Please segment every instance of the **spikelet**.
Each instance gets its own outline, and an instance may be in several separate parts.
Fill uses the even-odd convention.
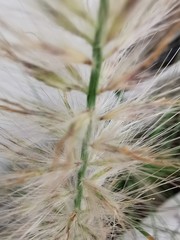
[[[179,48],[180,4],[178,0],[121,0],[86,0],[29,0],[20,4],[19,0],[13,7],[13,1],[3,3],[0,12],[0,54],[1,58],[0,105],[0,240],[53,240],[128,239],[127,235],[130,230],[136,229],[145,239],[154,240],[154,236],[146,231],[140,221],[153,211],[167,197],[162,193],[179,187],[179,116],[179,79],[180,67],[178,59]]]

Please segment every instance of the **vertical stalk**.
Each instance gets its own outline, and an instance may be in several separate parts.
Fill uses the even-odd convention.
[[[96,100],[96,96],[97,90],[100,74],[102,62],[102,45],[101,47],[102,42],[102,38],[106,21],[108,12],[108,0],[101,0],[100,2],[100,6],[99,10],[98,19],[93,46],[93,65],[91,73],[90,80],[87,97],[87,108],[90,109],[94,108],[95,106]]]
[[[97,89],[101,70],[102,62],[103,61],[102,56],[102,39],[108,11],[108,0],[100,0],[100,4],[99,8],[97,24],[93,44],[93,64],[91,73],[90,77],[90,81],[88,89],[87,100],[87,109],[89,110],[93,110],[95,106],[96,101]],[[83,141],[82,146],[81,156],[82,164],[78,172],[77,181],[77,194],[74,201],[75,209],[79,210],[81,207],[81,203],[83,195],[83,186],[82,182],[85,175],[88,163],[89,154],[88,153],[88,149],[91,133],[92,124],[92,120],[91,120],[88,126],[86,134]]]
[[[91,121],[88,126],[88,128],[84,139],[82,145],[81,156],[82,164],[78,172],[77,179],[77,193],[76,197],[74,201],[75,207],[76,209],[80,209],[81,207],[81,203],[83,195],[83,188],[82,181],[85,175],[85,174],[87,167],[89,154],[88,153],[88,146],[90,138],[91,130],[91,125],[92,127]]]

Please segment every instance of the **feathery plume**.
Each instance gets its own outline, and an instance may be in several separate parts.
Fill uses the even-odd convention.
[[[125,239],[129,231],[136,229],[145,239],[154,240],[155,236],[146,231],[141,220],[153,212],[167,197],[166,192],[178,191],[180,181],[179,176],[180,165],[179,160],[179,68],[179,50],[180,4],[178,0],[121,0],[98,0],[94,1],[66,0],[30,0],[23,3],[18,2],[20,9],[13,7],[12,1],[3,4],[0,13],[0,51],[2,70],[0,85],[0,197],[0,240],[39,240],[43,239],[56,240]],[[19,24],[18,13],[22,18]],[[29,21],[32,25],[28,26]]]

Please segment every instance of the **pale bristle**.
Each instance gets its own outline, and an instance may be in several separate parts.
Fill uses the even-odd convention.
[[[136,229],[145,239],[152,240],[156,239],[154,235],[147,232],[141,224],[146,216],[152,213],[157,206],[166,199],[165,192],[179,189],[179,108],[180,104],[179,91],[179,24],[180,5],[178,0],[121,0],[87,0],[83,2],[79,0],[29,0],[24,2],[0,0],[1,7],[0,14],[0,54],[1,58],[0,81],[0,229],[0,239],[5,240],[75,240],[88,240],[133,239],[127,237],[129,232]]]

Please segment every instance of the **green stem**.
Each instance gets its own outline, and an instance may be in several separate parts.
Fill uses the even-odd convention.
[[[87,109],[91,110],[94,109],[96,101],[97,89],[101,70],[102,62],[102,45],[101,47],[104,29],[107,16],[108,6],[108,0],[101,0],[99,9],[97,27],[96,26],[95,36],[93,44],[93,65],[91,73],[90,80],[87,97]],[[79,210],[81,207],[81,203],[83,196],[83,186],[82,182],[85,175],[88,163],[89,154],[88,152],[88,148],[90,139],[92,124],[92,120],[91,120],[88,126],[87,131],[82,144],[81,156],[82,164],[78,172],[77,181],[77,194],[74,201],[75,209]]]
[[[83,188],[82,181],[84,177],[87,168],[88,158],[88,146],[90,138],[91,128],[91,121],[90,124],[88,126],[87,132],[82,144],[81,158],[83,163],[78,172],[77,185],[77,195],[74,202],[76,210],[81,208],[81,202],[83,195]]]
[[[94,40],[93,45],[93,65],[90,78],[90,82],[87,97],[87,105],[88,109],[93,109],[95,106],[97,91],[98,84],[99,80],[102,63],[102,46],[101,46],[104,29],[107,16],[108,8],[108,0],[101,0],[100,5],[98,17],[98,21],[96,31]]]

